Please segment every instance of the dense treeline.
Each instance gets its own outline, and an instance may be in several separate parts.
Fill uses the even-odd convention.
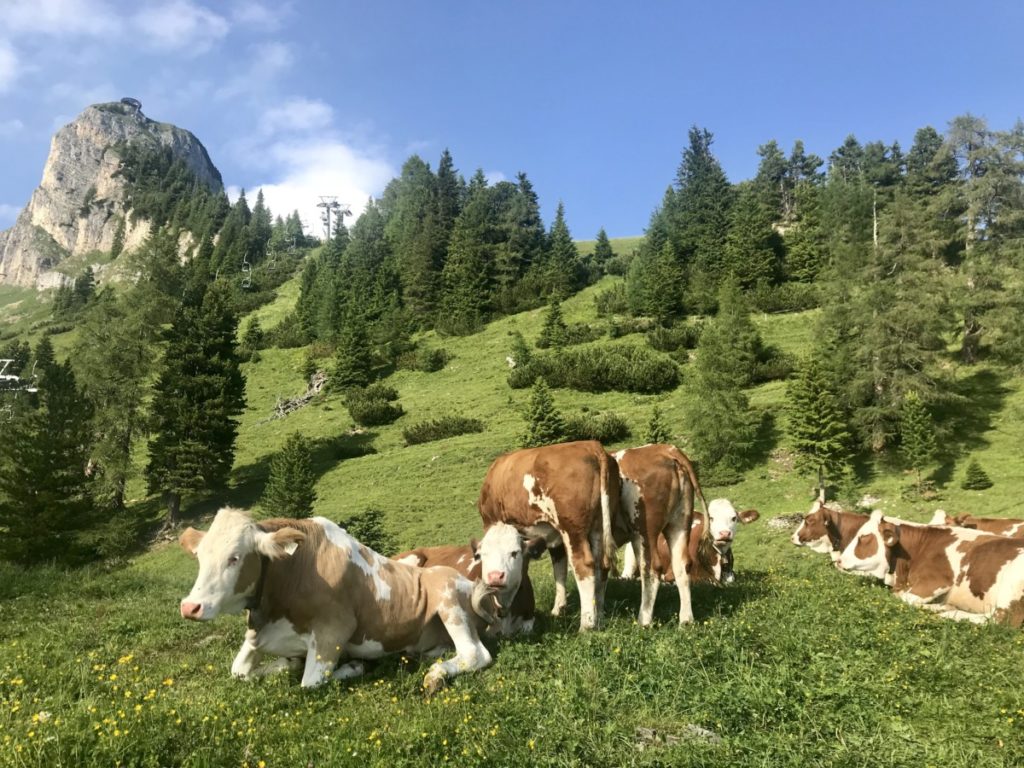
[[[954,119],[944,135],[932,128],[918,130],[911,148],[849,137],[825,161],[796,142],[788,155],[772,140],[759,148],[760,164],[754,179],[731,184],[712,152],[713,135],[695,126],[676,173],[635,254],[615,254],[603,229],[591,255],[577,252],[562,204],[548,228],[527,174],[491,185],[479,170],[466,183],[446,150],[435,169],[415,155],[349,229],[340,222],[313,256],[297,213],[274,220],[260,193],[251,209],[244,192],[234,204],[201,183],[167,152],[121,147],[132,210],[154,223],[147,243],[124,259],[135,282],[125,289],[98,288],[89,270],[55,297],[56,319],[77,325],[80,337],[66,364],[58,364],[47,338],[34,350],[13,341],[3,352],[22,385],[1,395],[11,438],[0,445],[0,526],[26,538],[2,553],[15,560],[82,559],[112,553],[133,537],[137,523],[125,497],[139,440],[148,439],[147,485],[164,499],[171,522],[185,497],[208,492],[227,483],[245,391],[239,363],[267,345],[308,346],[307,372],[329,367],[333,389],[359,424],[388,424],[405,413],[395,390],[376,381],[399,366],[434,371],[445,364],[445,351],[417,347],[415,333],[471,334],[497,316],[548,305],[537,353],[520,335],[512,338],[510,386],[532,388],[527,444],[584,435],[621,439],[629,427],[613,414],[564,418],[550,410],[548,385],[591,391],[663,392],[684,385],[696,404],[681,426],[704,474],[718,483],[738,478],[772,437],[772,416],[752,408],[744,390],[762,381],[789,377],[787,427],[799,468],[818,475],[820,484],[853,483],[854,458],[880,452],[914,471],[919,492],[938,453],[954,449],[940,438],[957,403],[950,362],[971,365],[984,358],[1017,366],[1024,360],[1021,248],[1024,220],[1024,126],[997,132],[970,115]],[[749,313],[819,307],[811,355],[797,362],[762,343]],[[246,327],[240,356],[236,343],[238,317],[262,303],[301,266],[300,294],[293,313],[275,328]],[[565,323],[559,302],[608,271],[625,279],[596,298],[600,324]],[[473,419],[465,423],[420,423],[408,442],[463,432]],[[656,413],[647,431],[663,437],[667,429]],[[599,342],[606,333],[613,338],[642,333],[642,340]]]

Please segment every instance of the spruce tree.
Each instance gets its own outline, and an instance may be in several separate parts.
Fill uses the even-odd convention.
[[[564,204],[560,201],[548,236],[545,257],[544,283],[546,292],[557,299],[569,297],[579,286],[579,259],[578,252],[565,220]]]
[[[152,407],[154,435],[150,442],[150,460],[146,470],[150,491],[162,491],[167,508],[167,524],[176,524],[183,495],[224,487],[233,463],[238,416],[245,406],[245,384],[235,349],[237,317],[232,307],[230,289],[224,280],[210,285],[202,297],[194,296],[180,307],[166,337],[167,345],[160,375],[155,386]]]
[[[603,227],[597,233],[593,256],[594,264],[604,273],[608,263],[615,255],[607,235]]]
[[[522,334],[517,330],[512,333],[512,342],[509,356],[514,367],[522,367],[528,365],[532,357],[531,351]]]
[[[565,440],[567,431],[565,422],[560,412],[556,408],[550,390],[542,377],[537,379],[532,388],[526,412],[527,430],[522,440],[523,447],[537,447],[561,442]]]
[[[536,343],[537,347],[543,349],[564,347],[568,341],[568,328],[563,318],[559,300],[554,300],[550,304],[544,318],[542,329]]]
[[[650,444],[661,444],[670,443],[672,440],[671,432],[667,424],[659,407],[655,406],[652,411],[651,418],[647,426],[645,437],[645,441]]]
[[[437,328],[443,332],[468,335],[478,330],[488,318],[490,309],[489,290],[493,266],[487,235],[489,228],[489,194],[487,188],[473,187],[470,197],[455,222],[449,245],[447,259],[442,272],[442,285]]]
[[[761,283],[775,283],[779,272],[781,246],[778,236],[773,229],[773,212],[767,207],[754,184],[747,183],[740,185],[738,194],[729,214],[729,229],[725,244],[725,268],[735,275],[743,287],[750,288]]]
[[[977,460],[972,458],[967,467],[964,479],[961,484],[961,488],[968,490],[983,490],[991,487],[993,483],[988,475]]]
[[[794,378],[787,385],[788,430],[796,456],[796,469],[816,473],[819,491],[823,499],[827,481],[835,481],[849,471],[852,439],[839,398],[825,369],[815,357],[809,357],[802,362]]]
[[[630,311],[634,314],[654,317],[661,325],[669,325],[683,314],[683,301],[684,277],[672,243],[666,239],[656,251],[653,242],[644,244],[630,265],[626,283],[626,295]]]
[[[935,426],[932,417],[918,393],[910,390],[904,397],[900,417],[900,452],[907,466],[915,472],[918,492],[922,490],[922,472],[933,461],[936,449]]]
[[[344,323],[338,337],[334,368],[330,381],[331,389],[338,391],[367,386],[372,381],[372,358],[365,323],[358,315],[351,313]]]
[[[312,455],[308,440],[302,435],[296,432],[289,436],[280,452],[274,455],[271,461],[268,481],[261,498],[261,506],[274,517],[305,518],[311,515],[316,497],[314,487],[316,479],[312,467]]]
[[[0,557],[24,564],[55,559],[62,562],[75,562],[89,555],[82,543],[82,535],[97,523],[87,471],[88,453],[92,437],[90,404],[80,395],[72,368],[68,362],[58,364],[52,360],[52,347],[48,350],[41,348],[50,342],[45,336],[36,352],[36,359],[46,361],[37,366],[38,382],[38,408],[21,409],[10,423],[4,425],[4,438],[0,443],[0,526],[5,532],[0,538]]]

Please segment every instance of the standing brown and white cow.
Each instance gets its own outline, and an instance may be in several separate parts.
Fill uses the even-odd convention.
[[[232,665],[232,674],[245,679],[253,675],[263,654],[288,658],[305,657],[302,686],[313,687],[331,678],[342,679],[363,674],[363,661],[396,652],[438,654],[454,643],[455,657],[432,666],[423,683],[429,692],[439,687],[447,677],[489,666],[492,657],[477,635],[478,615],[487,616],[487,592],[448,567],[422,569],[389,560],[361,544],[333,522],[321,517],[301,520],[277,519],[254,522],[247,513],[231,508],[220,509],[207,533],[189,528],[181,535],[181,545],[199,559],[199,574],[189,595],[180,602],[181,617],[192,620],[210,620],[220,615],[248,611],[248,627],[243,644]],[[354,660],[338,666],[346,658]]]
[[[841,554],[838,564],[840,568],[870,575],[885,580],[895,594],[908,603],[937,611],[949,618],[982,622],[992,618],[1018,628],[1024,621],[1024,540],[1008,538],[963,528],[899,524],[883,517],[877,509]]]
[[[722,552],[713,552],[713,535],[726,549],[731,544],[739,514],[726,499],[715,499],[710,506],[719,514],[712,516],[689,459],[672,444],[650,444],[620,451],[614,455],[621,475],[622,507],[631,528],[631,544],[639,566],[641,583],[641,604],[638,619],[640,626],[650,625],[659,583],[670,571],[673,575],[680,599],[679,622],[683,624],[693,620],[690,586],[693,559],[706,566],[715,555],[721,574]],[[702,514],[696,549],[690,542],[695,496],[701,501]],[[667,546],[663,550],[657,543],[663,536]]]
[[[482,580],[494,595],[494,613],[498,621],[486,627],[489,634],[509,635],[532,632],[535,620],[535,597],[528,571],[529,562],[540,557],[547,546],[543,538],[524,539],[516,528],[503,522],[488,528],[482,539],[463,546],[448,545],[419,548],[394,555],[392,559],[419,567],[446,566],[454,569],[472,582]]]
[[[608,574],[614,562],[615,546],[613,527],[619,517],[619,476],[615,463],[597,441],[580,441],[520,450],[499,456],[490,466],[480,492],[478,507],[485,529],[499,522],[509,523],[529,537],[543,537],[551,555],[555,586],[555,599],[552,614],[558,617],[565,608],[567,567],[571,563],[580,596],[581,609],[580,630],[597,628],[601,617]]]

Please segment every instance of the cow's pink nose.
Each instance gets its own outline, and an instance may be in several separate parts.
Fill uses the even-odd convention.
[[[202,603],[194,603],[183,600],[180,605],[180,613],[183,618],[190,619],[200,619],[202,612]]]
[[[732,539],[733,535],[730,531],[724,531],[719,534],[718,540],[723,541],[728,541]]]
[[[506,573],[503,571],[490,571],[487,576],[487,582],[489,586],[501,586],[505,584],[506,580]]]

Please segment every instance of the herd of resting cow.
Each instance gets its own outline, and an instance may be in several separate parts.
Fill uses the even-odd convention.
[[[553,616],[565,610],[567,568],[572,567],[580,598],[580,630],[599,627],[608,577],[615,569],[615,548],[626,546],[624,576],[640,575],[641,595],[638,624],[650,625],[659,583],[674,581],[680,597],[679,624],[693,621],[690,582],[728,583],[734,579],[731,545],[738,525],[758,519],[757,510],[738,512],[726,498],[706,502],[689,459],[673,445],[648,445],[608,454],[597,441],[582,441],[515,451],[496,458],[485,476],[478,502],[484,535],[468,545],[419,548],[388,558],[374,552],[327,518],[253,520],[247,512],[223,507],[206,533],[189,527],[179,538],[183,547],[198,558],[199,574],[189,595],[179,604],[182,618],[207,621],[223,614],[247,613],[247,632],[231,668],[233,676],[248,678],[301,664],[303,687],[362,675],[365,661],[396,652],[436,657],[423,682],[427,694],[437,691],[451,676],[488,667],[493,660],[480,636],[509,635],[533,630],[535,604],[527,563],[549,552],[555,582]],[[997,619],[1019,626],[1024,620],[1024,543],[1024,526],[995,528],[1006,521],[944,519],[928,526],[846,512],[818,502],[793,536],[793,543],[832,553],[839,568],[882,578],[907,602],[932,606],[952,618]],[[263,656],[279,657],[261,667]]]

